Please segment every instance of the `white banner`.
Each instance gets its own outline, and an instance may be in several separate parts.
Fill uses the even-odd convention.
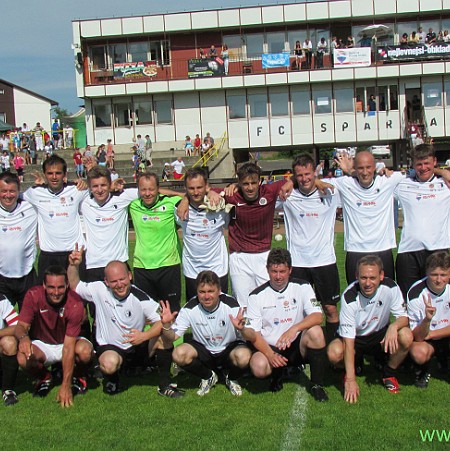
[[[360,48],[338,49],[334,49],[334,68],[363,67],[371,65],[371,47],[362,47]]]

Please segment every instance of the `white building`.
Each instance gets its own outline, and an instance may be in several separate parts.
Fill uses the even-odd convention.
[[[437,147],[444,146],[450,131],[450,45],[446,36],[433,45],[401,44],[403,32],[409,36],[421,26],[426,34],[431,27],[436,32],[450,28],[450,0],[329,0],[325,1],[300,1],[289,4],[116,18],[73,21],[73,33],[78,95],[85,100],[88,143],[98,145],[111,137],[116,144],[129,143],[138,134],[149,134],[156,149],[167,149],[183,142],[186,135],[227,134],[229,147],[237,153],[256,149],[316,149],[351,146],[391,145],[396,164],[406,163],[411,123],[416,122],[421,134],[432,137]],[[298,40],[302,48],[307,37],[313,42],[313,56],[310,68],[304,55],[296,66],[295,45]],[[349,36],[354,36],[355,48],[336,51],[333,65],[330,49],[332,35],[346,41]],[[318,43],[323,36],[327,44],[322,66],[316,51]],[[228,75],[224,74],[221,47],[228,45],[229,57]],[[218,57],[202,59],[202,51],[207,54],[212,44],[216,47]],[[366,44],[372,48],[359,47]]]

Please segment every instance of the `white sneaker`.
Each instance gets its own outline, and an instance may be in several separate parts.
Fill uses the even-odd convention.
[[[200,388],[197,392],[198,397],[199,396],[203,396],[207,394],[213,386],[215,386],[218,381],[218,376],[213,370],[210,379],[202,379],[201,383],[200,384]]]
[[[233,396],[240,396],[244,393],[243,392],[241,385],[236,381],[234,381],[228,378],[228,376],[226,376],[226,378],[225,382],[227,387]]]

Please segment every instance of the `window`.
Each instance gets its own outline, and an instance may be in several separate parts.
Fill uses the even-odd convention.
[[[271,33],[267,33],[266,37],[267,43],[267,52],[270,53],[280,53],[285,51],[285,33],[283,32],[275,32]]]
[[[353,112],[354,108],[353,89],[351,88],[335,88],[334,93],[336,105],[336,113]]]
[[[172,104],[171,100],[158,100],[154,102],[155,104],[155,109],[156,119],[158,124],[172,124]]]
[[[310,114],[310,90],[303,90],[291,89],[291,96],[293,115],[303,114]]]
[[[390,85],[389,90],[389,100],[390,110],[398,110],[398,87],[395,85]]]
[[[154,61],[160,64],[166,65],[170,65],[170,52],[169,41],[163,40],[165,41],[154,41],[150,42],[150,56],[149,61]]]
[[[229,50],[229,56],[230,60],[240,60],[242,57],[242,45],[244,41],[245,43],[243,36],[239,35],[230,35],[228,36],[224,36],[223,39],[223,43],[227,45]]]
[[[246,100],[245,95],[227,95],[227,99],[229,119],[246,119]]]
[[[6,120],[6,113],[2,112],[0,112],[0,120],[4,122],[8,122]]]
[[[107,68],[106,57],[106,47],[104,46],[95,46],[90,48],[90,58],[91,70],[95,71],[100,70]]]
[[[446,103],[445,103],[448,108],[450,105],[450,79],[449,81],[445,81],[445,95]]]
[[[250,109],[250,117],[252,118],[267,117],[267,97],[265,93],[259,93],[257,94],[248,94],[248,98]]]
[[[129,51],[129,62],[144,62],[148,61],[148,43],[146,42],[133,42],[135,43],[130,43],[128,47]]]
[[[109,46],[109,56],[111,61],[111,65],[118,63],[123,63],[127,61],[127,55],[126,44],[122,43],[124,44],[113,44]]]
[[[355,109],[357,113],[363,112],[367,111],[365,107],[367,103],[365,99],[366,99],[365,95],[365,91],[363,87],[359,87],[361,88],[356,88]]]
[[[134,108],[135,124],[137,125],[148,124],[152,124],[152,103],[150,98],[144,98],[140,99],[134,99]]]
[[[98,104],[94,104],[95,125],[97,128],[104,127],[111,127],[111,103],[100,103]]]
[[[331,89],[324,89],[318,90],[313,91],[314,110],[315,114],[324,114],[331,113]]]
[[[442,84],[439,82],[433,82],[431,83],[423,83],[424,101],[424,106],[429,107],[442,106]]]
[[[129,100],[121,99],[116,100],[118,101],[114,101],[114,109],[115,127],[128,127],[131,125],[130,104]]]
[[[251,34],[246,36],[246,52],[247,58],[261,58],[262,53],[264,53],[264,38],[263,34]]]
[[[307,30],[300,30],[296,31],[289,31],[288,34],[288,42],[290,53],[293,54],[295,47],[295,43],[297,40],[301,42],[299,43],[302,45],[307,36]]]
[[[272,90],[268,92],[270,96],[271,114],[272,117],[279,116],[285,116],[289,115],[289,102],[287,89],[285,92],[281,92]]]
[[[388,87],[386,86],[379,86],[378,89],[378,106],[379,111],[386,111],[386,100],[388,97],[387,92],[388,94]]]

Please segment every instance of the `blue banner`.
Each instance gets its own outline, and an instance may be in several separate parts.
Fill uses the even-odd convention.
[[[262,54],[262,68],[265,69],[279,67],[289,67],[290,63],[289,54],[288,52],[282,52],[284,53]]]

